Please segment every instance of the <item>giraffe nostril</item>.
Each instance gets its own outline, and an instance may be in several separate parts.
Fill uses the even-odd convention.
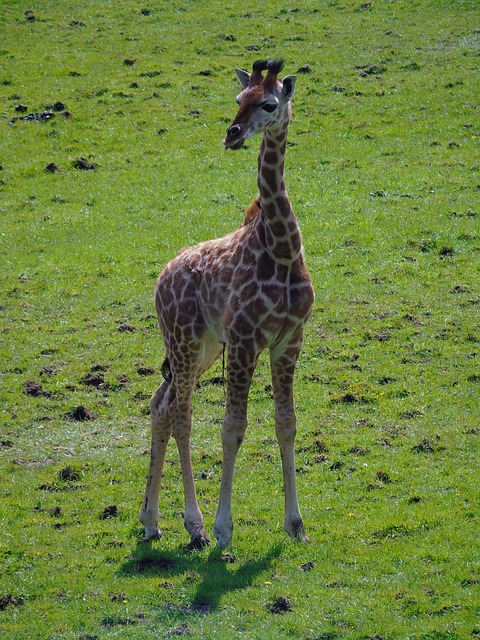
[[[233,125],[227,128],[227,135],[231,136],[232,137],[237,137],[241,132],[241,127],[238,125]]]

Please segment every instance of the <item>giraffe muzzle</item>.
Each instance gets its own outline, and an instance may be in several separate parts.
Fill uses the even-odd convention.
[[[225,147],[235,150],[243,146],[244,141],[244,137],[242,134],[242,127],[237,124],[233,124],[227,128],[226,135],[224,139],[224,143]]]
[[[234,138],[238,137],[241,133],[242,130],[240,125],[236,124],[234,124],[227,128],[227,137],[230,138]]]

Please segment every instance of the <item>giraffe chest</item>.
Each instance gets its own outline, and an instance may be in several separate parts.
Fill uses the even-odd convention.
[[[207,330],[216,341],[227,343],[235,340],[253,338],[265,346],[273,344],[276,340],[293,332],[305,323],[310,314],[313,303],[313,289],[301,256],[294,264],[286,266],[273,259],[258,242],[244,242],[250,232],[244,227],[225,238],[186,249],[168,264],[157,281],[156,300],[161,326],[168,330],[181,330],[183,338],[191,334],[198,338]]]
[[[277,264],[270,257],[263,255],[251,257],[231,269],[227,277],[218,280],[216,285],[203,287],[207,323],[215,328],[225,342],[250,337],[257,339],[265,346],[274,342],[282,335],[294,332],[298,327],[303,325],[310,314],[313,301],[313,293],[310,280],[302,262],[290,268]]]

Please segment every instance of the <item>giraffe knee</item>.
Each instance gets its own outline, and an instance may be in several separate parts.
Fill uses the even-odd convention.
[[[167,413],[168,401],[169,385],[164,382],[160,387],[159,386],[150,399],[150,411],[151,415],[159,415]]]
[[[293,442],[296,437],[296,422],[295,415],[290,413],[284,414],[277,414],[275,421],[275,426],[277,438],[280,442]]]
[[[233,423],[225,421],[221,433],[222,443],[224,447],[238,451],[243,442],[244,437],[247,426],[246,419],[238,422]]]
[[[152,434],[157,437],[168,440],[171,434],[171,421],[170,421],[167,409],[161,404],[151,403],[150,409],[151,413],[150,414]]]

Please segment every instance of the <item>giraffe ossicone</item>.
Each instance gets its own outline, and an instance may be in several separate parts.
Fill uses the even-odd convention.
[[[247,427],[247,402],[253,374],[261,352],[269,348],[275,414],[275,430],[281,454],[285,503],[284,528],[293,539],[307,539],[297,497],[294,454],[296,427],[293,391],[294,373],[302,342],[304,326],[312,310],[314,299],[312,283],[305,266],[300,230],[285,187],[284,163],[295,76],[277,77],[283,67],[283,60],[262,60],[254,63],[252,73],[235,69],[243,91],[237,96],[239,109],[223,140],[226,148],[239,149],[250,136],[262,133],[257,178],[259,194],[248,208],[242,225],[227,236],[184,249],[163,268],[156,285],[155,300],[159,324],[165,343],[168,376],[155,392],[150,402],[152,435],[150,464],[140,519],[145,528],[145,539],[154,539],[162,535],[158,526],[160,486],[167,445],[172,434],[179,450],[185,500],[184,525],[190,535],[192,548],[200,548],[210,543],[196,496],[190,449],[192,421],[192,393],[200,377],[227,348],[226,406],[222,429],[223,463],[219,502],[214,525],[214,533],[219,547],[228,547],[233,533],[232,495],[235,461]]]

